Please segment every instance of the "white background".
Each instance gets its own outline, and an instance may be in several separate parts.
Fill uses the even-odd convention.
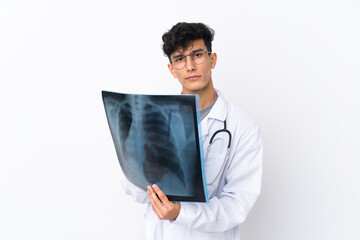
[[[321,1],[317,0],[291,1],[280,0],[230,1],[138,1],[126,2],[102,0],[24,1],[0,1],[0,239],[8,240],[21,239],[137,239],[140,235],[144,207],[135,203],[123,193],[120,183],[121,173],[106,120],[101,98],[101,90],[142,93],[165,94],[180,94],[180,84],[168,73],[167,62],[161,51],[161,35],[179,21],[204,22],[216,30],[213,49],[218,55],[218,63],[213,72],[214,85],[230,100],[244,109],[257,120],[262,129],[264,145],[264,173],[262,194],[243,227],[243,239],[260,240],[318,239],[337,240],[360,240],[360,137],[360,95],[360,1],[348,0]]]

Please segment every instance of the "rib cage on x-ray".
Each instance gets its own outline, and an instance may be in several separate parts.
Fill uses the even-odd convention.
[[[143,113],[142,120],[144,132],[145,146],[145,157],[143,165],[144,167],[144,174],[149,181],[155,183],[163,176],[161,172],[166,173],[166,169],[170,170],[178,176],[185,185],[183,169],[181,168],[179,156],[176,153],[176,149],[173,138],[171,137],[170,124],[171,113],[167,116],[165,116],[164,112],[155,105],[154,104],[146,103],[143,107]]]
[[[145,96],[128,96],[128,100],[120,106],[119,117],[119,133],[122,140],[122,150],[126,158],[131,153],[127,148],[124,140],[126,140],[129,136],[130,128],[136,128],[141,134],[136,150],[139,151],[144,151],[143,160],[142,164],[144,175],[151,184],[158,182],[166,174],[170,171],[176,175],[184,185],[185,184],[184,175],[184,171],[181,166],[174,139],[171,134],[170,125],[171,112],[168,109],[160,108]]]
[[[137,186],[145,190],[147,185],[157,183],[167,196],[175,201],[194,201],[202,202],[206,201],[206,193],[201,149],[198,126],[199,122],[197,114],[198,100],[197,96],[170,96],[148,95],[124,94],[103,91],[103,99],[107,117],[119,162],[124,173],[128,180]]]

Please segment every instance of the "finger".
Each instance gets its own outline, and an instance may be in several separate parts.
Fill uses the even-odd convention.
[[[150,187],[151,196],[154,204],[155,204],[158,210],[162,212],[163,211],[166,209],[163,202],[159,197],[157,193],[154,189]],[[160,192],[162,193],[162,191],[157,187]]]
[[[157,194],[153,189],[152,187],[148,186],[148,192],[149,196],[157,206],[161,206],[162,204],[162,203]]]
[[[148,196],[150,200],[152,205],[154,206],[152,207],[156,207],[156,202],[155,204],[156,198],[154,197],[154,193],[151,187],[149,186],[148,185],[147,190]]]
[[[160,201],[153,190],[149,185],[148,188],[147,192],[152,206],[153,210],[158,217],[160,218],[164,217],[162,215],[162,210],[161,212],[162,205]]]
[[[148,192],[148,193],[151,204],[154,211],[157,211],[158,210],[157,205],[155,202],[153,197],[149,189]]]
[[[152,185],[152,186],[155,191],[157,194],[159,198],[162,202],[164,204],[170,203],[169,202],[169,201],[167,197],[159,187],[155,184]]]

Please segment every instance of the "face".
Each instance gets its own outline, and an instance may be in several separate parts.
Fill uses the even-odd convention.
[[[180,70],[175,69],[172,64],[168,64],[169,69],[174,78],[177,78],[182,86],[183,90],[183,94],[197,94],[209,91],[213,91],[213,86],[211,76],[211,69],[215,68],[217,57],[216,53],[212,53],[210,56],[206,54],[204,63],[198,65],[192,60],[191,56],[186,56],[186,63],[184,68]],[[201,49],[207,51],[207,49],[204,43],[203,39],[197,39],[190,44],[186,49],[179,49],[171,54],[171,60],[175,56],[181,55],[185,56],[193,52]]]

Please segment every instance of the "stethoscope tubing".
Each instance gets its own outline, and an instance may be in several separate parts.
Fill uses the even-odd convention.
[[[232,135],[230,131],[226,128],[226,118],[224,121],[224,129],[220,129],[215,132],[210,139],[209,143],[209,147],[212,143],[214,138],[215,138],[216,134],[220,133],[221,132],[227,132],[229,136],[229,139],[227,148],[229,149],[231,145],[231,141]]]

